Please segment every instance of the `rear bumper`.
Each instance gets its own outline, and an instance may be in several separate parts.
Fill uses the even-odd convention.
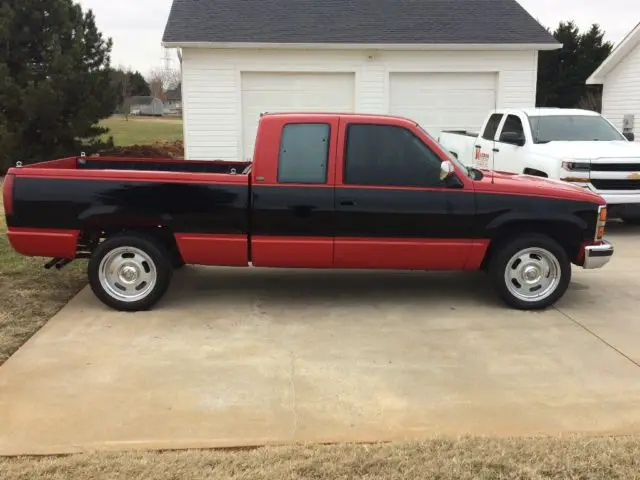
[[[603,244],[586,246],[584,250],[584,258],[583,269],[596,269],[601,268],[608,263],[613,255],[614,251],[613,245],[607,242],[601,243]]]

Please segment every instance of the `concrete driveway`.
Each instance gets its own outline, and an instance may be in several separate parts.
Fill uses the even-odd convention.
[[[86,289],[0,369],[0,454],[55,453],[96,449],[220,447],[270,443],[398,440],[442,434],[491,434],[624,433],[640,431],[640,242],[640,229],[613,224],[610,236],[617,249],[614,261],[601,271],[576,271],[570,291],[556,308],[539,314],[509,310],[496,301],[482,274],[226,270],[190,267],[178,273],[168,298],[153,312],[126,315],[106,309]]]

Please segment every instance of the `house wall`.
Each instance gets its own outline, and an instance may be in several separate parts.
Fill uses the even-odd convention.
[[[611,121],[617,128],[622,129],[623,118],[625,114],[635,114],[635,127],[634,132],[637,140],[640,140],[640,45],[638,45],[606,76],[603,86],[603,107],[602,114]]]
[[[355,76],[355,112],[387,114],[389,103],[389,77],[391,72],[494,72],[498,73],[497,108],[522,108],[535,106],[537,66],[537,51],[377,51],[343,50],[223,49],[183,48],[183,93],[186,155],[187,159],[240,159],[242,154],[241,75],[242,71],[285,72],[353,72]]]

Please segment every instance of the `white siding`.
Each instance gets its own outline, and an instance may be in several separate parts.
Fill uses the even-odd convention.
[[[498,108],[532,107],[535,103],[537,55],[535,51],[365,51],[339,50],[289,50],[277,49],[261,50],[184,48],[183,53],[183,93],[185,124],[186,157],[190,159],[241,159],[243,151],[242,132],[243,127],[241,86],[242,72],[334,72],[353,73],[355,77],[355,111],[361,113],[389,113],[390,75],[395,72],[484,72],[497,74],[498,82],[496,104]],[[481,124],[473,127],[479,129]]]
[[[617,128],[622,129],[623,116],[626,114],[635,114],[635,136],[640,138],[640,45],[639,45],[616,66],[615,69],[608,74],[604,81],[603,102],[603,109],[602,114],[611,121]]]

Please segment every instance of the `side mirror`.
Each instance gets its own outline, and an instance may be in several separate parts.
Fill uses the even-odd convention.
[[[502,133],[499,140],[501,142],[510,144],[518,146],[522,146],[525,145],[525,138],[521,134],[514,132],[507,132]]]
[[[630,141],[634,141],[635,139],[635,134],[632,132],[623,132],[623,136],[628,140]]]
[[[441,167],[440,178],[441,182],[450,176],[455,172],[455,169],[453,165],[450,161],[446,160],[441,162]]]

